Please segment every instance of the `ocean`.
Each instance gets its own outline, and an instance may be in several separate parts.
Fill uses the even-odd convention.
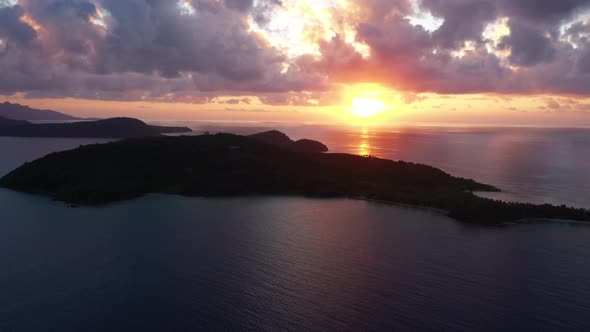
[[[65,204],[43,197],[0,190],[0,331],[25,331],[236,330],[359,330],[440,331],[557,330],[580,331],[590,330],[590,264],[590,224],[548,222],[502,226],[477,226],[461,223],[431,212],[348,199],[309,199],[294,197],[257,197],[222,199],[191,198],[153,194],[139,199],[97,207],[70,208]],[[349,152],[430,164],[456,175],[496,185],[506,191],[496,198],[590,207],[590,131],[575,129],[489,128],[345,128],[283,125],[279,128],[295,138],[319,139],[336,152]],[[107,140],[0,138],[0,175],[43,154]],[[249,133],[264,130],[266,126],[192,124],[196,131]]]

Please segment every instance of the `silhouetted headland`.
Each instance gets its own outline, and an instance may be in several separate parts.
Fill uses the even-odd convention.
[[[27,122],[8,126],[2,126],[0,120],[0,136],[35,137],[53,137],[98,138],[126,138],[150,136],[159,136],[164,133],[184,133],[193,131],[189,128],[183,127],[173,127],[151,126],[139,120],[131,118],[113,118],[104,120],[76,122],[70,123],[53,123],[35,124]]]
[[[320,142],[307,139],[303,139],[296,141],[294,141],[285,134],[279,131],[274,130],[264,132],[251,135],[249,137],[258,141],[269,144],[284,148],[285,149],[301,152],[313,152],[320,153],[328,151],[328,147]]]
[[[471,191],[499,191],[495,187],[466,179],[454,177],[438,169],[425,165],[345,154],[334,154],[296,151],[287,144],[271,144],[259,138],[273,135],[267,134],[247,137],[229,134],[194,136],[134,138],[110,143],[83,146],[69,151],[54,153],[22,166],[0,179],[0,186],[24,192],[48,195],[56,199],[77,204],[101,204],[134,198],[149,193],[164,193],[194,196],[293,195],[312,197],[348,197],[433,208],[446,211],[452,217],[469,222],[490,223],[515,221],[525,218],[545,218],[590,221],[590,211],[565,207],[500,202],[476,196]]]
[[[161,134],[180,134],[191,133],[192,131],[193,130],[187,127],[171,126],[162,126],[150,125],[151,128],[155,129]]]
[[[36,109],[23,105],[6,102],[0,104],[0,116],[11,119],[17,120],[40,121],[59,121],[82,120],[81,118],[76,117],[72,116],[62,113],[51,110],[44,110]]]

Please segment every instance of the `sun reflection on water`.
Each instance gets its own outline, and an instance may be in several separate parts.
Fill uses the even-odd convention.
[[[371,155],[372,151],[372,147],[370,143],[370,133],[368,129],[364,127],[361,131],[360,136],[360,142],[358,146],[358,154],[364,156],[366,156]]]

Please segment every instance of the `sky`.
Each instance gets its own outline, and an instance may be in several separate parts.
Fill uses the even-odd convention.
[[[590,0],[124,0],[0,0],[0,101],[8,101],[90,117],[132,116],[148,120],[255,121],[312,123],[373,124],[452,124],[551,126],[590,126]]]

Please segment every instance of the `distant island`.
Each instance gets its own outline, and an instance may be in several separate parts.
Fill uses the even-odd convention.
[[[481,223],[509,222],[529,218],[545,218],[590,221],[590,211],[559,206],[501,202],[475,196],[472,191],[500,191],[495,187],[466,179],[454,177],[430,166],[353,155],[298,151],[277,131],[247,137],[229,134],[193,136],[135,138],[109,143],[84,146],[73,150],[51,154],[22,166],[0,179],[0,186],[23,192],[47,195],[62,201],[85,205],[101,204],[134,198],[149,193],[162,193],[209,197],[256,195],[297,195],[311,197],[345,197],[434,208],[460,220]]]
[[[83,120],[80,118],[76,117],[65,114],[51,110],[41,110],[18,104],[6,102],[0,104],[0,116],[6,118],[14,120],[41,121],[62,121]]]
[[[159,136],[162,134],[193,132],[190,128],[184,127],[175,127],[153,126],[147,124],[137,119],[129,118],[116,118],[93,121],[86,121],[67,123],[34,124],[26,121],[0,118],[0,136],[33,137],[56,137],[79,138],[125,138],[151,136]]]

